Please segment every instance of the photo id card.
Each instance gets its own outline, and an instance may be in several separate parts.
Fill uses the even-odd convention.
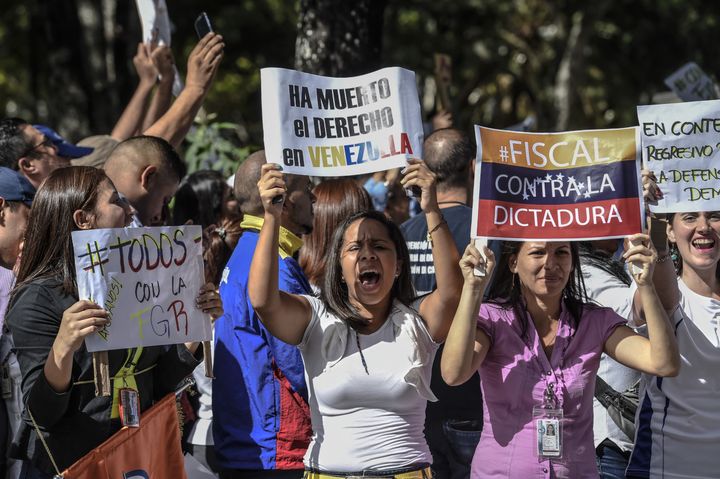
[[[537,450],[538,457],[543,458],[560,458],[562,454],[562,410],[555,409],[535,408],[533,412],[535,423]]]
[[[140,427],[140,412],[139,395],[137,391],[131,388],[123,388],[119,390],[119,413],[122,426],[133,427]]]

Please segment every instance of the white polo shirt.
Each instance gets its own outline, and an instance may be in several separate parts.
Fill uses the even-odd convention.
[[[679,279],[680,306],[671,319],[675,328],[681,360],[679,376],[671,378],[643,375],[641,394],[641,402],[636,419],[637,424],[636,443],[627,472],[629,476],[677,479],[720,478],[720,343],[718,325],[720,318],[720,301],[699,295],[691,290]]]

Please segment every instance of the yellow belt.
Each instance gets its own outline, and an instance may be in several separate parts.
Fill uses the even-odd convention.
[[[309,471],[305,471],[303,478],[306,479],[336,479],[340,478],[349,479],[359,479],[363,478],[382,479],[432,479],[432,472],[430,467],[426,467],[426,468],[418,470],[389,475],[367,475],[372,473],[360,474],[344,474],[340,475]]]

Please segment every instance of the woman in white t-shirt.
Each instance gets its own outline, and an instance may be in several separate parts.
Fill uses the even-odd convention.
[[[349,217],[337,228],[329,248],[325,277],[319,298],[288,294],[278,290],[278,229],[291,213],[281,204],[272,200],[286,191],[280,166],[265,164],[258,186],[265,210],[264,222],[251,267],[248,288],[251,302],[268,330],[279,339],[299,347],[304,361],[313,429],[312,441],[305,456],[306,478],[321,479],[330,476],[393,476],[409,479],[430,477],[431,456],[423,435],[426,401],[435,399],[429,387],[433,358],[438,345],[446,337],[459,297],[462,279],[458,264],[459,258],[452,236],[440,212],[435,195],[435,177],[421,160],[409,160],[401,182],[405,188],[418,187],[421,191],[420,203],[427,218],[437,280],[437,290],[416,300],[410,279],[409,255],[399,228],[378,212],[362,212]]]
[[[669,215],[666,223],[654,219],[651,227],[653,240],[658,251],[658,262],[653,279],[658,293],[674,324],[681,360],[679,376],[672,378],[660,378],[644,375],[637,420],[636,444],[627,471],[627,477],[656,477],[693,479],[717,477],[720,470],[720,456],[717,451],[720,440],[720,409],[716,406],[720,391],[720,339],[718,335],[718,323],[720,312],[720,211],[682,212]],[[653,181],[645,184],[655,198],[661,195]],[[673,263],[673,258],[677,262],[678,278]]]

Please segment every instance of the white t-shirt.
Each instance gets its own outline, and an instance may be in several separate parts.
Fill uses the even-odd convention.
[[[195,381],[197,390],[199,394],[199,407],[197,413],[197,419],[193,425],[188,437],[187,442],[194,445],[209,446],[214,445],[212,426],[213,415],[212,414],[212,378],[208,378],[205,374],[205,362],[201,361],[197,366],[192,374]],[[211,343],[211,358],[214,359],[215,338],[213,328],[213,337]]]
[[[720,301],[699,295],[691,290],[679,279],[680,305],[671,319],[675,328],[681,360],[680,371],[678,377],[666,378],[643,375],[641,394],[641,403],[636,420],[638,427],[636,434],[636,444],[628,469],[628,474],[645,477],[661,477],[667,479],[700,479],[720,477],[720,341],[718,337],[718,321],[720,317]]]
[[[588,297],[602,306],[611,308],[620,316],[629,320],[631,318],[634,293],[637,288],[634,282],[629,286],[600,268],[583,263],[582,271]],[[595,398],[593,404],[594,419],[593,423],[594,443],[596,447],[607,438],[611,440],[624,451],[631,451],[634,443],[620,430],[612,419],[607,413],[607,409]],[[623,392],[637,382],[640,377],[640,373],[617,362],[603,353],[601,357],[598,374],[605,382],[618,392]]]
[[[312,306],[313,315],[299,347],[304,362],[313,430],[313,436],[304,460],[306,466],[324,471],[350,472],[368,470],[379,471],[403,467],[419,463],[431,463],[432,459],[423,433],[426,401],[434,398],[429,389],[432,364],[438,345],[432,340],[422,319],[416,313],[419,302],[414,302],[411,309],[395,301],[389,318],[376,332],[366,335],[357,333],[336,317],[328,313],[318,298],[305,296]],[[357,344],[358,339],[367,368],[366,372]]]

